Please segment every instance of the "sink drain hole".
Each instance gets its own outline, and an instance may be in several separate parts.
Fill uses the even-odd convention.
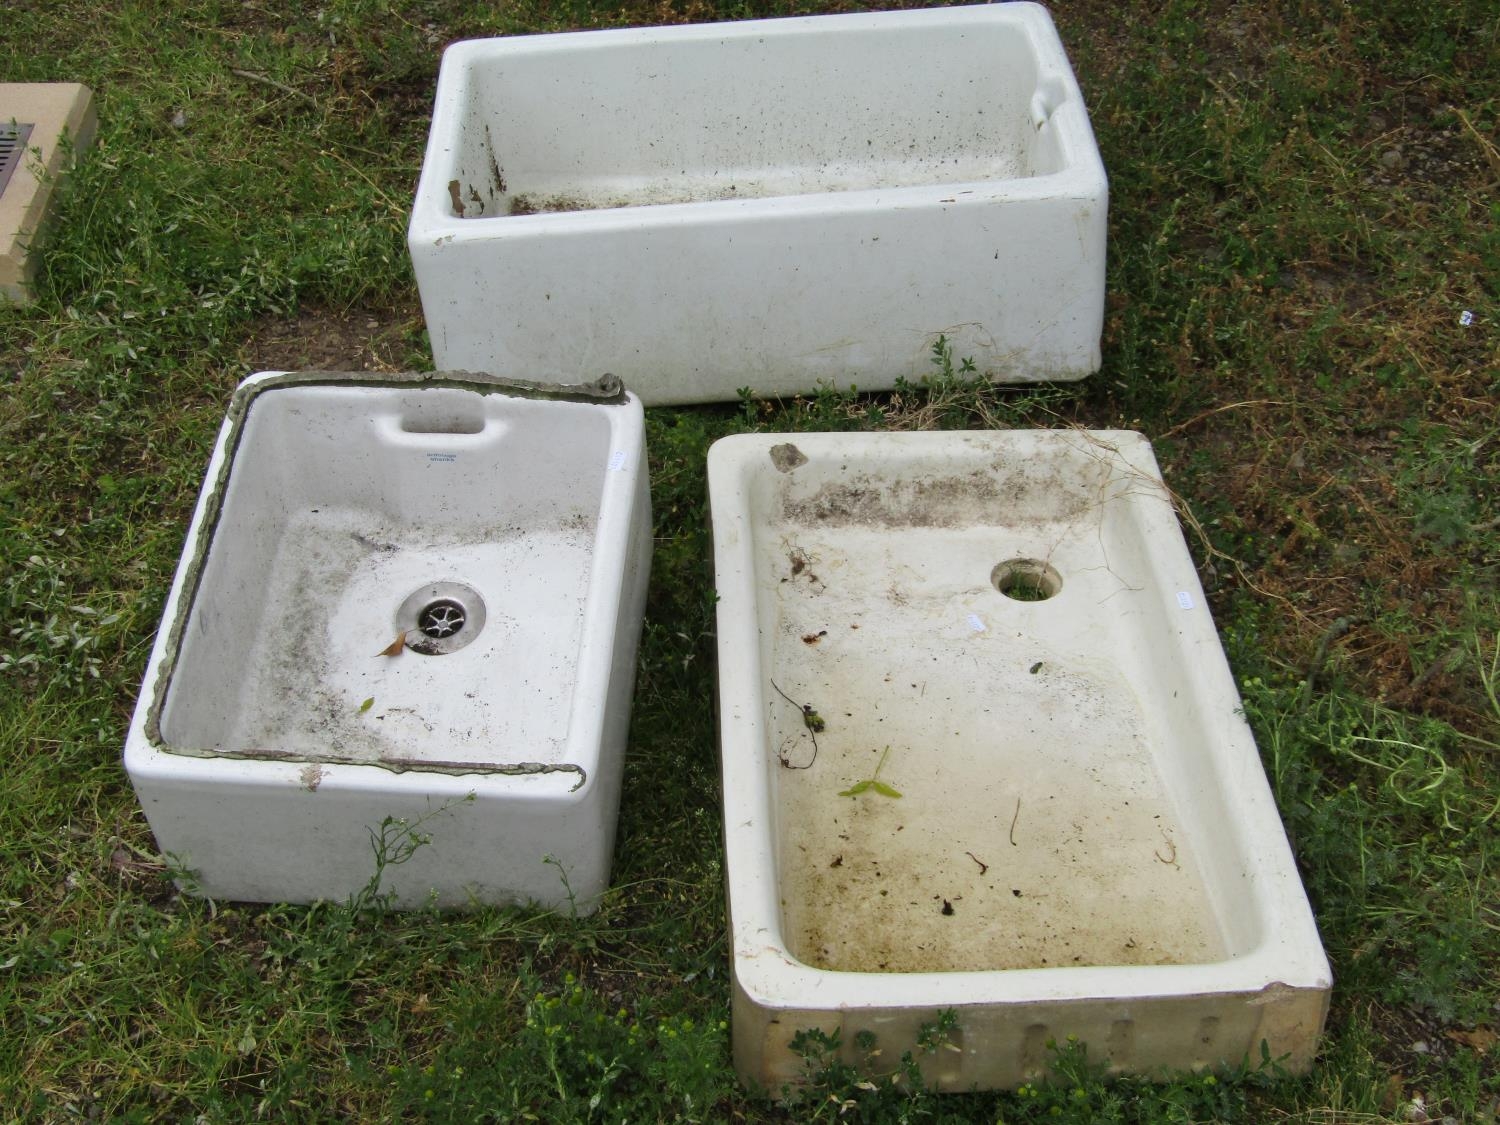
[[[1062,578],[1053,567],[1041,560],[1018,558],[999,563],[992,572],[991,581],[1002,594],[1014,600],[1026,602],[1034,602],[1048,600],[1057,594],[1062,586]]]
[[[454,635],[462,629],[467,619],[467,613],[464,606],[455,600],[445,598],[433,601],[423,608],[418,617],[417,626],[419,631],[429,638],[440,639]]]
[[[486,623],[485,604],[476,590],[462,583],[448,581],[428,584],[413,592],[403,601],[396,614],[395,627],[406,635],[407,649],[425,656],[436,656],[454,652],[468,645],[480,634]]]

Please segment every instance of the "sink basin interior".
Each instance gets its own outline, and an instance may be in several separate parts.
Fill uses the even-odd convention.
[[[1061,599],[1098,605],[1119,587],[1119,577],[1076,549],[1065,528],[1044,523],[1018,539],[971,528],[829,532],[783,524],[787,558],[806,557],[819,579],[779,582],[779,625],[770,674],[794,699],[811,701],[827,724],[812,768],[773,771],[783,935],[794,957],[823,969],[912,972],[1217,961],[1229,937],[1206,888],[1204,866],[1214,859],[1198,835],[1222,808],[1179,809],[1170,780],[1169,759],[1189,749],[1146,710],[1178,690],[1168,675],[1133,676],[1134,623],[1070,619]],[[1015,605],[986,581],[1000,556],[1035,552],[1041,538],[1059,540],[1050,560],[1067,577],[1057,598]],[[769,737],[796,764],[809,759],[811,733],[793,707],[775,707]],[[837,798],[877,769],[900,799],[871,790]],[[1128,555],[1128,545],[1113,539],[1112,559]]]
[[[611,424],[598,410],[454,388],[309,384],[265,389],[250,404],[160,716],[161,748],[318,762],[372,763],[394,768],[457,769],[527,761],[546,766],[564,762],[602,492],[610,458]],[[455,627],[459,611],[471,617],[463,646],[442,652],[441,635]],[[433,613],[424,634],[414,615],[429,607]]]
[[[1039,130],[1032,113],[1044,116],[1065,93],[1066,58],[1040,55],[1026,4],[931,16],[914,13],[880,23],[827,18],[478,41],[453,47],[445,68],[462,87],[465,106],[447,176],[438,176],[466,218],[490,219],[514,214],[1022,179],[1059,170],[1064,159],[1054,130]]]
[[[1255,941],[1255,921],[1212,892],[1237,881],[1242,861],[1213,832],[1229,818],[1222,791],[1207,779],[1200,749],[1208,736],[1191,673],[1170,642],[1171,619],[1186,614],[1156,568],[1138,516],[1143,507],[1170,510],[1162,487],[1094,442],[1079,438],[1006,458],[984,444],[938,454],[898,446],[877,460],[819,459],[784,474],[768,461],[751,496],[750,516],[770,710],[766,739],[782,936],[792,956],[814,967],[855,972],[913,972],[1214,962]],[[877,771],[899,799],[872,788],[840,797]],[[827,725],[818,733],[786,698],[811,705]]]

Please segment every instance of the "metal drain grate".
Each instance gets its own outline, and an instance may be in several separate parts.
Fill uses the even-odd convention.
[[[426,585],[410,594],[397,609],[393,625],[401,632],[408,650],[423,656],[434,656],[452,653],[470,644],[481,632],[487,620],[483,598],[473,588],[458,582],[445,581]]]
[[[461,603],[453,599],[443,598],[435,601],[424,607],[418,617],[418,629],[429,638],[439,639],[448,637],[458,632],[466,622],[467,612]]]
[[[19,124],[7,122],[0,124],[0,193],[3,193],[14,171],[20,164],[27,150],[26,145],[33,129],[33,124]]]

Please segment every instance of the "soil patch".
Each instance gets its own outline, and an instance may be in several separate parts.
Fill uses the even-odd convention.
[[[392,371],[412,366],[415,336],[422,326],[421,307],[415,301],[392,308],[303,309],[294,317],[265,320],[256,325],[240,351],[241,365],[246,371],[290,370]]]

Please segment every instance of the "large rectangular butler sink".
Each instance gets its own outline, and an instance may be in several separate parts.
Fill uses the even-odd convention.
[[[474,375],[262,373],[241,384],[219,435],[127,740],[124,762],[161,850],[181,866],[184,885],[212,897],[257,901],[345,900],[373,886],[399,906],[534,903],[589,910],[608,883],[651,540],[641,406],[610,377],[587,386],[536,388]]]
[[[454,44],[443,57],[430,135],[409,231],[409,245],[438,366],[553,378],[578,370],[615,370],[648,405],[734,399],[742,387],[764,396],[811,392],[824,383],[874,390],[928,374],[932,344],[941,336],[996,381],[1076,379],[1097,369],[1103,313],[1107,185],[1079,88],[1050,18],[1040,5],[992,5],[478,40]]]
[[[1145,438],[1130,432],[1019,432],[754,435],[726,438],[711,449],[709,467],[718,605],[719,698],[737,1068],[747,1082],[775,1090],[802,1072],[791,1042],[798,1030],[837,1031],[851,1065],[869,1062],[855,1040],[874,1035],[881,1065],[893,1066],[945,1009],[957,1015],[946,1048],[921,1059],[939,1089],[1010,1087],[1044,1072],[1052,1043],[1076,1036],[1116,1070],[1143,1073],[1260,1061],[1262,1044],[1291,1071],[1309,1065],[1326,1015],[1331,971],[1169,495]]]

